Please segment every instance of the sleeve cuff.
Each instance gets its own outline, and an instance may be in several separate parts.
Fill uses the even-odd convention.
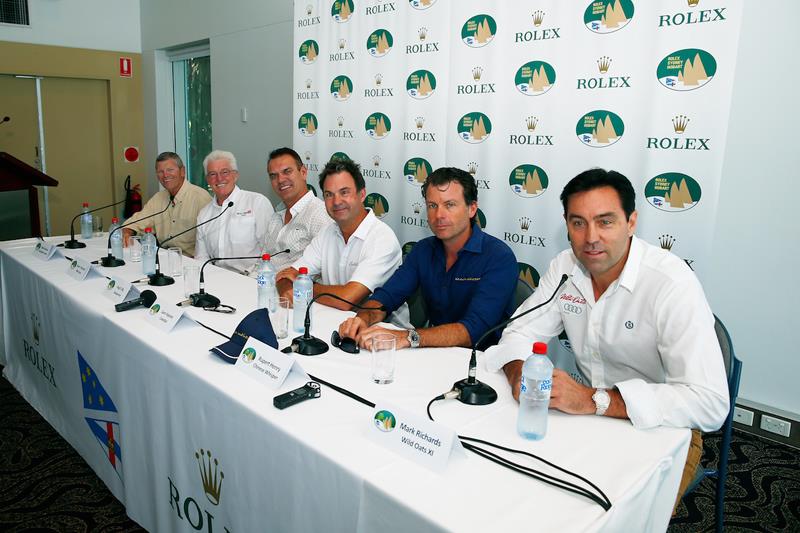
[[[651,386],[639,378],[621,382],[615,384],[625,402],[628,417],[636,429],[646,429],[662,425],[663,421],[663,416],[659,407],[656,396]]]
[[[494,372],[498,372],[509,362],[516,360],[525,361],[530,354],[530,343],[526,342],[515,342],[496,345],[489,347],[484,353],[484,360],[487,371]]]

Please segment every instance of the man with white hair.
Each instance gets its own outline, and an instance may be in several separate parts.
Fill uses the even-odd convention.
[[[228,209],[220,218],[197,228],[196,259],[202,262],[214,257],[245,257],[258,255],[267,230],[267,223],[274,211],[272,205],[266,197],[259,193],[241,190],[236,184],[239,177],[237,162],[234,155],[229,151],[214,150],[202,161],[207,182],[214,195],[214,200],[201,210],[197,218],[198,224],[209,220]],[[219,261],[214,264],[238,273],[248,274],[248,269],[254,265],[253,259]],[[232,206],[228,208],[229,202],[233,202]]]

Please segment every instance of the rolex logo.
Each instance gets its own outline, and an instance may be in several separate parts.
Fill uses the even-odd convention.
[[[344,120],[342,116],[338,116],[340,117],[337,117],[337,122],[339,128],[343,127],[343,124]]]
[[[418,130],[420,130],[423,128],[425,120],[423,117],[416,117],[415,120],[415,125]]]
[[[310,151],[306,151],[304,154],[305,160],[310,162],[311,158],[311,154],[312,155]]]
[[[676,239],[670,235],[664,234],[659,237],[659,241],[661,248],[665,250],[670,251]]]
[[[309,3],[306,7],[306,11],[308,16],[309,16],[312,14],[313,10],[313,6],[310,4]]]
[[[311,79],[307,79],[306,82],[306,88],[309,89],[310,89],[312,84],[312,80]]]
[[[480,67],[475,67],[472,71],[472,76],[475,81],[479,81],[481,78],[483,71],[484,70]]]
[[[469,162],[467,165],[467,169],[468,173],[474,177],[476,175],[478,167],[478,164],[474,162]]]
[[[375,155],[374,157],[373,155],[373,164],[375,167],[379,167],[380,165],[380,161],[381,159],[379,155]]]
[[[544,11],[538,10],[532,14],[533,22],[534,26],[537,27],[541,26],[542,23],[545,15]]]
[[[610,57],[605,56],[601,56],[597,61],[598,68],[600,73],[603,74],[607,73],[610,67],[611,61]]]
[[[428,29],[424,27],[420,27],[418,31],[419,40],[422,41],[426,40],[427,34]]]
[[[532,222],[530,218],[526,217],[522,217],[520,218],[519,219],[520,229],[524,231],[526,231],[529,229]]]
[[[381,74],[377,74],[375,77],[375,84],[376,86],[380,86],[382,83],[382,76]]]
[[[677,115],[672,120],[673,126],[675,133],[680,134],[684,133],[688,124],[689,120],[686,116],[682,115]]]
[[[527,129],[531,132],[535,131],[536,128],[538,124],[538,118],[533,116],[529,116],[528,118],[527,116],[526,123]]]
[[[412,205],[413,209],[413,212],[416,214],[420,214],[422,206],[420,203],[416,202]]]
[[[219,505],[222,482],[224,478],[224,474],[219,468],[218,460],[215,457],[212,462],[211,452],[200,449],[199,452],[195,452],[195,456],[197,460],[203,486],[207,499],[214,505]]]
[[[343,39],[339,39],[338,44],[339,49],[342,50],[345,48],[346,44],[346,39],[342,38]]]
[[[695,7],[699,4],[699,0],[687,0],[689,8],[690,7]]]
[[[31,316],[32,332],[34,343],[39,346],[40,338],[40,330],[41,326],[39,318],[37,314],[32,312]]]

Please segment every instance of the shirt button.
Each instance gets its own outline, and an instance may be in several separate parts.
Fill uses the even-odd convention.
[[[595,359],[598,360],[600,359],[600,354],[596,351],[592,354]]]

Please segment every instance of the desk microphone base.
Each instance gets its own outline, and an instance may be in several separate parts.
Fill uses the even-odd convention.
[[[164,286],[174,284],[174,278],[165,275],[159,272],[148,276],[149,278],[148,284],[152,286]]]
[[[297,345],[296,353],[307,356],[314,356],[322,354],[328,351],[329,348],[327,344],[322,340],[312,336],[301,335],[292,340],[292,345]]]
[[[490,386],[477,380],[473,383],[469,383],[468,378],[457,382],[453,384],[453,389],[459,391],[458,400],[468,405],[487,405],[493,403],[497,400],[497,392]]]
[[[67,241],[63,242],[64,248],[70,249],[74,249],[85,248],[86,244],[75,239],[71,239]]]
[[[100,263],[104,267],[117,267],[125,265],[125,261],[117,258],[112,255],[101,258]]]

